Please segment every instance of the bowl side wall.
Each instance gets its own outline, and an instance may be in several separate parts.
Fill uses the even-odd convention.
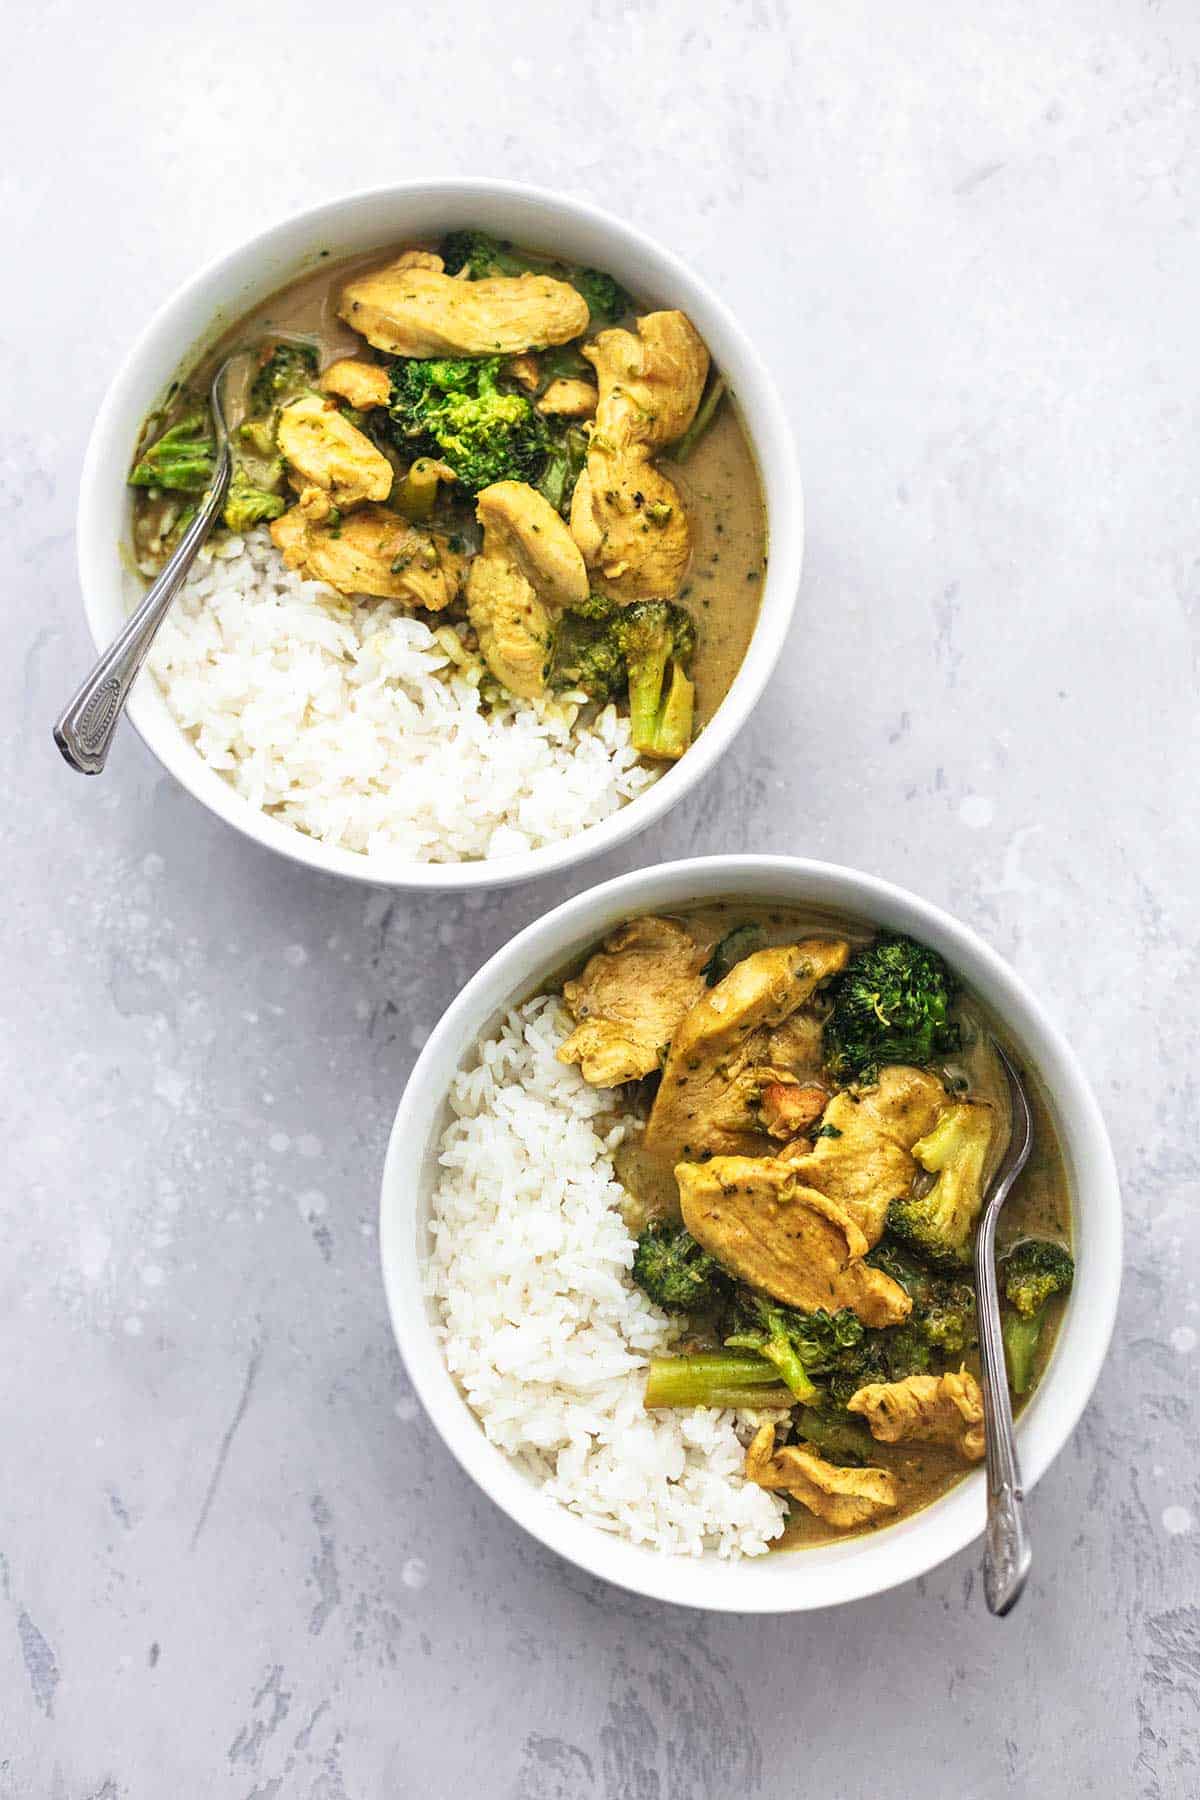
[[[100,408],[84,462],[77,529],[79,569],[89,630],[98,649],[112,640],[142,589],[121,548],[128,543],[131,508],[126,476],[141,424],[184,368],[236,318],[319,260],[323,249],[337,259],[470,223],[569,258],[605,267],[646,299],[687,309],[732,384],[762,477],[769,525],[770,555],[759,620],[741,669],[718,711],[689,753],[646,792],[605,821],[570,839],[523,856],[493,862],[424,864],[383,856],[371,858],[320,843],[254,809],[206,764],[174,720],[154,679],[145,674],[135,686],[128,708],[130,721],[167,770],[210,810],[254,840],[306,865],[375,884],[434,889],[501,886],[547,874],[608,850],[650,824],[704,777],[749,716],[778,658],[794,611],[803,551],[803,503],[794,443],[784,408],[761,361],[721,301],[674,256],[616,219],[565,198],[501,183],[446,181],[366,193],[320,206],[278,225],[202,271],[163,306],[131,351]]]
[[[983,1524],[983,1471],[972,1471],[951,1493],[916,1515],[864,1538],[735,1564],[672,1558],[605,1536],[548,1502],[488,1442],[442,1361],[421,1279],[447,1090],[454,1074],[504,1012],[632,914],[718,898],[819,906],[916,935],[940,950],[999,1019],[1043,1080],[1067,1162],[1075,1216],[1078,1274],[1046,1375],[1019,1422],[1018,1435],[1027,1491],[1068,1438],[1095,1384],[1111,1332],[1120,1280],[1121,1232],[1116,1173],[1102,1117],[1071,1051],[1014,973],[968,929],[901,888],[837,867],[788,858],[710,858],[635,872],[578,897],[529,927],[485,965],[444,1016],[422,1052],[400,1104],[385,1167],[381,1207],[381,1245],[385,1284],[398,1341],[414,1387],[445,1441],[469,1474],[519,1523],[546,1544],[590,1572],[651,1597],[718,1610],[784,1612],[835,1604],[877,1592],[929,1570],[979,1535]]]

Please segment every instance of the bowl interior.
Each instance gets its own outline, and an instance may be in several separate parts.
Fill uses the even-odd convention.
[[[613,926],[636,913],[717,898],[827,907],[851,917],[909,932],[940,950],[998,1019],[1040,1078],[1065,1158],[1071,1197],[1078,1274],[1046,1376],[1019,1420],[1018,1439],[1027,1488],[1035,1482],[1071,1432],[1096,1381],[1111,1331],[1121,1270],[1119,1195],[1107,1134],[1092,1094],[1070,1050],[1013,972],[970,931],[926,903],[884,882],[826,865],[781,859],[714,858],[637,872],[580,896],[528,928],[480,971],[441,1020],[417,1063],[400,1105],[384,1172],[381,1218],[383,1271],[396,1337],[415,1388],[447,1444],[471,1476],[517,1521],[543,1542],[591,1572],[655,1598],[720,1610],[773,1612],[809,1609],[861,1597],[922,1574],[978,1535],[984,1522],[984,1477],[979,1469],[923,1511],[863,1538],[733,1563],[670,1557],[601,1534],[542,1496],[487,1440],[443,1364],[421,1278],[449,1083],[512,1003],[520,1003]]]
[[[141,423],[180,372],[247,310],[327,256],[337,259],[471,223],[537,248],[605,268],[651,303],[678,306],[689,313],[730,382],[760,468],[767,510],[770,554],[758,624],[733,687],[692,749],[648,790],[608,819],[569,840],[512,858],[472,863],[425,864],[328,847],[254,809],[206,765],[173,718],[149,675],[137,682],[128,708],[130,719],[158,759],[194,796],[236,828],[293,859],[356,879],[407,887],[448,888],[501,885],[546,874],[610,848],[655,820],[703,776],[745,721],[775,664],[794,608],[803,546],[802,497],[789,421],[763,365],[724,305],[674,256],[618,220],[563,197],[501,183],[446,181],[382,190],[329,203],[284,222],[201,272],[164,306],[139,340],[109,390],[93,431],[82,478],[78,528],[79,562],[88,627],[98,648],[112,640],[142,589],[127,551],[132,506],[125,478]]]

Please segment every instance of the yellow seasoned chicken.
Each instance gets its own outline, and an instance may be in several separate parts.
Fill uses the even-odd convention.
[[[544,692],[556,614],[565,606],[587,598],[587,570],[562,518],[543,496],[525,483],[504,481],[482,490],[477,499],[477,516],[484,532],[482,550],[471,562],[467,585],[468,612],[488,667],[511,693],[532,698]]]
[[[598,396],[596,388],[590,382],[569,378],[559,378],[550,382],[544,394],[537,403],[537,410],[545,415],[579,418],[589,418],[595,414]]]
[[[350,281],[342,292],[338,315],[376,347],[392,355],[415,357],[508,355],[565,343],[587,329],[589,316],[587,304],[573,286],[546,275],[527,273],[514,277],[491,277],[474,281],[447,276],[439,269],[412,265],[402,257],[398,262]]]
[[[983,1398],[977,1379],[966,1369],[939,1375],[915,1375],[893,1383],[872,1383],[858,1390],[847,1403],[848,1410],[864,1416],[875,1440],[888,1443],[924,1441],[952,1446],[968,1461],[980,1461],[985,1451]]]
[[[564,983],[563,998],[577,1026],[556,1052],[560,1061],[579,1064],[584,1079],[596,1086],[612,1086],[647,1075],[660,1067],[678,1022],[706,991],[701,969],[708,949],[680,924],[666,918],[642,917],[622,926],[605,941],[603,951],[591,957],[579,977]]]
[[[298,491],[313,485],[329,493],[334,507],[349,509],[365,500],[380,501],[387,499],[394,479],[391,464],[363,433],[338,411],[332,400],[310,393],[284,408],[278,420],[278,446],[288,465],[289,480]]]
[[[685,507],[676,487],[654,464],[653,455],[680,436],[695,415],[710,364],[703,342],[683,312],[663,311],[638,319],[636,335],[620,328],[603,332],[582,350],[597,371],[598,396],[587,461],[573,494],[571,529],[602,590],[621,600],[674,597],[682,585],[691,553],[691,533]]]
[[[297,505],[270,525],[271,536],[282,552],[286,565],[347,595],[359,594],[398,600],[410,606],[436,611],[447,607],[461,592],[466,558],[451,548],[446,536],[417,529],[399,515],[379,506],[370,505],[345,515],[338,524],[305,516],[302,505]]]
[[[337,360],[322,374],[319,385],[322,391],[344,398],[351,406],[361,411],[386,406],[390,396],[390,378],[383,366],[352,357]]]
[[[911,1147],[930,1130],[947,1097],[940,1081],[913,1067],[895,1065],[882,1068],[877,1085],[859,1093],[848,1090],[835,1095],[824,1112],[820,1136],[801,1154],[788,1157],[799,1179],[839,1203],[854,1219],[872,1246],[881,1238],[889,1202],[908,1194],[917,1170]]]
[[[869,1246],[863,1234],[834,1202],[804,1186],[787,1163],[772,1157],[717,1156],[704,1163],[682,1162],[675,1167],[683,1221],[691,1235],[726,1268],[745,1282],[802,1311],[851,1309],[867,1326],[880,1327],[901,1323],[911,1311],[912,1301],[899,1283],[861,1260]]]
[[[746,1479],[764,1488],[786,1491],[826,1522],[839,1529],[857,1528],[896,1508],[899,1499],[893,1474],[883,1469],[841,1467],[828,1463],[801,1445],[787,1445],[775,1450],[775,1426],[767,1423],[758,1430],[748,1447],[745,1468]]]
[[[797,944],[762,950],[743,959],[687,1013],[677,1029],[645,1132],[645,1149],[670,1164],[709,1152],[748,1153],[768,1147],[760,1105],[763,1088],[779,1079],[781,1067],[767,1059],[777,1030],[810,999],[820,984],[843,967],[849,954],[845,940],[809,939]]]

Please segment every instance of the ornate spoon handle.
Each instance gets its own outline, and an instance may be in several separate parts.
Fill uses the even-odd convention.
[[[1018,1600],[1029,1572],[1032,1554],[1024,1517],[1024,1501],[1005,1366],[994,1261],[995,1211],[988,1210],[976,1242],[976,1276],[979,1298],[980,1353],[986,1441],[987,1518],[983,1571],[985,1596],[989,1611],[1003,1617]]]
[[[999,1043],[994,1045],[1008,1080],[1013,1113],[1013,1127],[1006,1155],[990,1186],[975,1243],[974,1256],[986,1451],[987,1515],[983,1568],[985,1599],[991,1614],[1003,1617],[1019,1599],[1030,1570],[1032,1552],[1024,1515],[1024,1500],[1005,1361],[995,1260],[995,1235],[998,1216],[1030,1153],[1033,1134],[1032,1112],[1019,1075]]]
[[[83,774],[102,773],[130,689],[173,600],[222,508],[230,475],[230,455],[227,443],[222,445],[212,484],[183,537],[155,582],[112,644],[105,651],[58,718],[53,728],[54,740],[68,764]]]

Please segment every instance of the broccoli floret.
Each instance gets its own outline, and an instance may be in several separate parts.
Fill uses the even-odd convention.
[[[743,923],[725,934],[716,944],[700,972],[709,988],[716,986],[737,963],[761,949],[765,943],[765,932],[761,926],[753,923]]]
[[[687,610],[670,602],[650,600],[623,606],[613,623],[627,669],[632,743],[638,754],[676,761],[691,743],[694,708],[694,688],[685,671],[695,645],[695,627]]]
[[[972,1231],[982,1205],[984,1178],[995,1118],[990,1108],[978,1103],[964,1102],[943,1107],[932,1130],[913,1146],[913,1155],[921,1167],[937,1177],[925,1193],[891,1202],[885,1219],[891,1234],[936,1267],[954,1267],[969,1264]]]
[[[1046,1240],[1026,1239],[1013,1246],[1001,1260],[997,1269],[1010,1310],[1005,1313],[1003,1333],[1010,1386],[1016,1394],[1024,1394],[1032,1384],[1033,1368],[1051,1299],[1070,1290],[1074,1275],[1074,1259],[1062,1245]]]
[[[571,266],[526,255],[505,240],[499,240],[484,232],[469,229],[452,232],[442,242],[441,253],[446,273],[453,275],[465,270],[471,279],[499,276],[516,276],[531,271],[547,274],[572,284],[588,304],[591,330],[598,330],[613,323],[633,308],[632,298],[611,275],[591,268]]]
[[[798,1314],[764,1296],[747,1291],[739,1296],[738,1312],[742,1315],[739,1327],[724,1339],[726,1348],[752,1350],[773,1366],[793,1396],[801,1402],[809,1403],[815,1399],[818,1391],[809,1375],[801,1352],[803,1315]]]
[[[209,419],[204,412],[197,411],[188,415],[166,430],[140,458],[129,477],[130,485],[196,494],[204,492],[212,482],[216,461],[216,444],[211,432]]]
[[[595,369],[575,344],[549,347],[538,355],[538,394],[544,393],[553,381],[561,379],[582,380],[594,384],[596,379]]]
[[[711,376],[692,421],[680,438],[667,450],[667,454],[677,463],[686,462],[714,419],[727,390],[726,384],[723,377],[714,372]]]
[[[591,698],[603,703],[616,698],[625,690],[626,680],[625,662],[615,635],[605,621],[584,616],[572,610],[564,613],[557,624],[549,680],[554,688],[580,688]]]
[[[232,532],[243,534],[259,524],[278,518],[285,510],[286,502],[282,495],[255,485],[240,464],[236,464],[232,474],[222,514],[224,525]]]
[[[465,269],[472,280],[499,275],[510,276],[519,275],[534,266],[506,241],[497,239],[479,230],[467,229],[451,232],[443,239],[440,250],[446,274],[457,275]]]
[[[647,1225],[638,1238],[632,1268],[633,1279],[655,1303],[668,1312],[696,1312],[712,1307],[723,1295],[728,1281],[716,1259],[703,1249],[684,1227],[655,1219]]]
[[[828,1069],[838,1080],[868,1082],[876,1079],[881,1063],[910,1063],[924,1067],[958,1048],[960,1029],[948,1017],[956,986],[944,960],[933,951],[904,936],[884,934],[854,956],[828,989],[835,1004],[824,1029],[824,1052]]]
[[[537,484],[539,490],[552,506],[565,517],[569,516],[573,494],[587,457],[588,440],[586,435],[578,426],[571,426],[560,436],[549,438],[545,467]]]
[[[862,1421],[844,1412],[806,1405],[796,1414],[795,1425],[797,1434],[817,1449],[824,1460],[843,1466],[863,1466],[873,1460],[873,1440],[868,1429]]]
[[[934,1355],[953,1362],[977,1343],[975,1295],[971,1282],[961,1277],[933,1271],[920,1262],[903,1246],[886,1237],[868,1254],[867,1261],[899,1283],[912,1298],[913,1308],[904,1328],[915,1333]]]
[[[695,644],[695,627],[686,609],[665,601],[642,601],[623,606],[595,595],[559,622],[550,678],[555,686],[580,686],[595,699],[611,699],[628,687],[632,741],[639,754],[672,760],[681,755],[691,741],[694,689],[684,670]]]
[[[569,272],[568,278],[588,304],[590,318],[590,330],[597,331],[611,325],[633,309],[634,302],[629,294],[611,275],[591,268],[578,268]]]
[[[838,1356],[829,1371],[825,1383],[829,1401],[843,1408],[856,1391],[872,1382],[888,1383],[902,1380],[910,1375],[928,1372],[934,1359],[928,1343],[911,1319],[898,1327],[865,1329],[857,1343],[849,1346]]]
[[[772,1364],[794,1397],[809,1404],[819,1396],[813,1378],[836,1366],[841,1355],[860,1341],[865,1329],[852,1311],[801,1313],[741,1285],[736,1289],[724,1341],[727,1348],[753,1350]]]
[[[264,358],[251,384],[249,400],[251,413],[268,414],[310,388],[318,368],[318,354],[313,346],[279,342]]]
[[[426,454],[445,460],[465,489],[474,494],[500,480],[535,482],[544,467],[548,444],[545,425],[525,395],[499,389],[500,357],[477,359],[403,359],[391,364],[391,396],[388,410],[399,446],[411,454]]]

